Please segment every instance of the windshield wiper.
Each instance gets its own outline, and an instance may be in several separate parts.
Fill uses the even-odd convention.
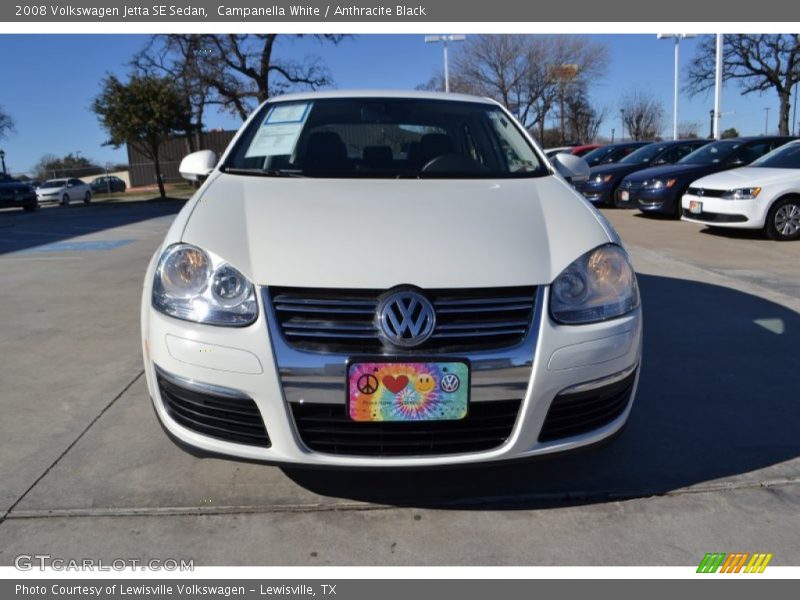
[[[251,175],[269,177],[305,177],[301,170],[283,169],[269,169],[251,168],[225,167],[220,170],[226,173],[232,174]]]

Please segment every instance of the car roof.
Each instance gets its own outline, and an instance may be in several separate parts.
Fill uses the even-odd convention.
[[[364,89],[354,89],[352,90],[332,90],[308,92],[292,93],[273,97],[268,100],[272,102],[277,102],[334,98],[388,98],[440,100],[456,102],[474,102],[493,105],[499,104],[493,99],[465,94],[428,91],[406,90]]]
[[[602,148],[617,147],[621,147],[635,145],[640,145],[642,146],[654,143],[656,142],[651,141],[637,141],[631,140],[631,141],[611,143],[599,146]]]
[[[799,139],[791,136],[778,136],[774,135],[768,136],[760,135],[762,136],[743,136],[732,138],[728,138],[717,140],[708,140],[711,142],[749,142],[765,140],[786,140],[787,142],[792,140]]]

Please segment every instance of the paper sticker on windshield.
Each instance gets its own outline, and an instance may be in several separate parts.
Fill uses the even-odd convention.
[[[270,110],[265,120],[264,125],[282,124],[291,123],[304,123],[308,113],[311,103],[290,103],[277,105]]]
[[[287,155],[291,155],[293,152],[310,110],[311,102],[305,103],[292,103],[273,107],[269,112],[256,133],[245,154],[245,158]]]

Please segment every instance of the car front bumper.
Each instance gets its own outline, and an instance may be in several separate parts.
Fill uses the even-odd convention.
[[[652,190],[642,189],[631,193],[630,203],[636,208],[644,213],[661,214],[672,214],[675,210],[676,202],[681,201],[676,196],[676,192],[670,189],[664,190]]]
[[[152,310],[146,283],[142,305],[142,339],[147,385],[159,420],[174,440],[203,452],[250,460],[322,467],[431,467],[500,461],[550,454],[592,445],[613,435],[626,423],[637,388],[642,340],[641,309],[611,321],[581,326],[563,326],[552,321],[548,314],[548,286],[539,286],[532,326],[521,345],[490,357],[470,356],[473,365],[472,404],[477,413],[490,411],[506,398],[519,401],[508,437],[494,448],[471,452],[395,456],[359,455],[311,450],[297,421],[308,398],[329,408],[329,416],[345,413],[344,356],[307,353],[308,367],[285,368],[285,341],[275,328],[266,294],[259,295],[259,317],[255,323],[245,328],[214,327],[177,320]],[[262,421],[269,440],[258,445],[221,439],[180,423],[170,414],[171,385],[178,385],[178,393],[221,394],[221,406],[240,398],[254,404]],[[588,431],[560,437],[548,415],[557,396],[561,404],[560,418],[586,400],[587,394],[614,395],[607,400],[617,407],[610,418]]]
[[[36,197],[31,195],[27,196],[17,195],[19,196],[4,196],[0,197],[0,208],[22,207],[35,205],[37,201]]]
[[[585,184],[577,187],[578,191],[591,203],[597,205],[608,205],[612,204],[613,197],[611,187],[607,185],[589,185]]]
[[[757,229],[764,227],[769,204],[762,199],[742,200],[731,200],[706,196],[698,196],[686,193],[681,199],[682,215],[682,220],[695,223],[714,226],[734,228]],[[700,203],[701,209],[699,213],[691,212],[692,203]]]

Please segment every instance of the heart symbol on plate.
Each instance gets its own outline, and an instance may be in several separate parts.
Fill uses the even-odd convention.
[[[387,375],[382,378],[382,382],[385,387],[394,394],[398,393],[406,387],[409,382],[407,375],[402,375],[398,377],[395,377],[391,375]]]

